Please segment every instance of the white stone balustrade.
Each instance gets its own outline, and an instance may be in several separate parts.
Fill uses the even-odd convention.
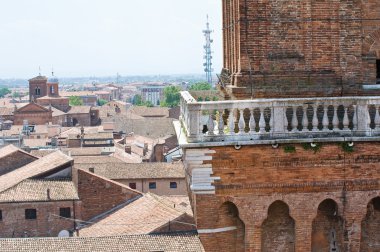
[[[284,140],[289,139],[293,140],[302,139],[343,137],[380,137],[380,97],[325,97],[321,98],[265,99],[221,101],[197,102],[188,91],[181,92],[181,119],[182,129],[189,143],[206,142],[232,142],[262,140]]]

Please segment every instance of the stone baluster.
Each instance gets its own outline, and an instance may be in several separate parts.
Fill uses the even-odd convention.
[[[332,123],[333,127],[333,130],[338,130],[339,128],[339,124],[338,113],[337,115],[338,107],[340,106],[333,106],[333,111],[334,111]]]
[[[353,116],[352,118],[353,130],[357,130],[358,128],[357,112],[357,106],[355,105],[353,105]]]
[[[262,108],[260,108],[260,114],[259,127],[260,133],[265,133],[265,127],[266,125],[264,115],[264,109]]]
[[[223,110],[219,110],[219,118],[218,127],[219,135],[224,135],[224,126],[223,113],[224,111]]]
[[[211,109],[209,112],[209,119],[207,125],[208,131],[208,135],[214,135],[215,124],[213,118],[213,112]]]
[[[313,108],[313,112],[312,127],[313,131],[318,131],[318,123],[319,125],[317,112],[318,110],[318,106],[316,103],[315,106]]]
[[[328,106],[327,105],[323,107],[324,112],[323,115],[322,123],[323,127],[323,130],[328,131],[329,123],[328,112],[327,114],[328,110]]]
[[[254,108],[250,109],[250,117],[249,124],[250,132],[248,133],[252,134],[256,133],[256,123],[254,117],[254,109],[252,109]]]
[[[308,106],[304,106],[303,108],[303,112],[302,125],[303,126],[302,131],[304,131],[304,132],[309,130],[308,127],[309,123],[307,115]]]
[[[375,115],[375,130],[379,130],[380,128],[380,116],[378,107],[375,105],[375,110],[376,108]]]
[[[370,112],[370,107],[372,106],[368,105],[367,109],[368,113],[366,114],[368,114],[368,118],[367,125],[369,130],[373,129],[371,127],[372,120]]]
[[[244,109],[239,109],[239,112],[240,116],[238,124],[239,130],[239,134],[243,134],[245,131],[244,132],[245,127],[244,114]]]
[[[297,111],[297,107],[295,107],[297,106],[293,107],[292,123],[292,131],[295,132],[298,130],[298,124]]]
[[[235,128],[235,122],[234,113],[234,109],[230,109],[229,120],[229,131],[231,135],[235,134],[234,130]]]
[[[274,130],[274,118],[273,120],[274,116],[274,109],[272,109],[270,114],[270,118],[269,122],[270,132],[273,132]]]
[[[287,120],[286,129],[288,129],[288,131],[290,131],[293,129],[292,128],[292,120],[289,120],[289,117],[287,115],[287,110],[289,109],[285,109],[284,111],[286,120]],[[290,130],[289,130],[289,126],[290,124]],[[293,118],[293,117],[294,116],[290,117]]]
[[[345,106],[344,109],[343,125],[343,130],[348,130],[349,125],[348,110],[348,106]]]

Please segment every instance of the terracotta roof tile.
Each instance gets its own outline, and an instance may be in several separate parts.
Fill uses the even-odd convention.
[[[182,163],[162,163],[155,162],[151,163],[114,163],[111,167],[108,163],[75,164],[75,167],[82,169],[94,168],[94,172],[99,175],[111,179],[136,179],[153,178],[157,179],[162,178],[185,178],[185,173],[184,168]]]
[[[67,156],[60,151],[56,151],[48,155],[26,165],[18,169],[3,175],[4,176],[0,176],[0,192],[1,192],[16,185],[26,179],[34,177],[45,173],[58,167],[68,163],[72,161],[73,159]]]
[[[184,235],[142,235],[124,236],[85,238],[28,238],[6,239],[0,239],[0,246],[2,251],[7,252],[28,252],[33,251],[48,252],[52,251],[71,252],[102,252],[106,251],[119,252],[125,251],[132,252],[150,252],[154,251],[177,252],[205,252],[198,236],[193,234]]]
[[[184,209],[180,207],[176,208],[174,203],[166,198],[151,193],[147,193],[142,197],[108,215],[88,226],[81,228],[79,232],[79,236],[94,237],[109,236],[121,234],[147,234],[153,232],[166,224],[170,221],[175,220],[184,215],[188,215]],[[189,226],[193,226],[190,222]]]
[[[27,179],[16,185],[0,193],[0,203],[9,202],[24,202],[47,201],[75,200],[79,200],[79,198],[73,182],[69,180],[41,180]],[[48,189],[49,191],[49,198],[48,195]]]

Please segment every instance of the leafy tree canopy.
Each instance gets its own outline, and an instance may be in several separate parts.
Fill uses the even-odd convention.
[[[180,87],[176,86],[168,86],[164,88],[164,99],[161,103],[161,106],[164,107],[174,107],[179,105],[180,99],[180,91],[181,91]]]
[[[8,88],[4,87],[3,87],[1,88],[0,89],[0,98],[2,98],[6,95],[11,93],[11,92]]]
[[[97,102],[98,106],[102,106],[108,103],[108,101],[104,99],[99,99]]]
[[[70,96],[69,98],[69,102],[70,106],[79,106],[83,105],[83,102],[81,98],[77,96]]]
[[[199,83],[195,83],[190,86],[189,90],[193,91],[204,90],[211,90],[212,88],[211,84],[210,84],[206,82],[197,82]]]

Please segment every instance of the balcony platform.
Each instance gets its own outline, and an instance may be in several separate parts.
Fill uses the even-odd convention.
[[[380,116],[379,112],[380,102],[380,97],[329,97],[285,99],[263,99],[202,102],[198,102],[187,92],[181,92],[181,114],[180,121],[174,122],[177,136],[181,147],[189,148],[223,146],[259,145],[268,144],[315,143],[320,142],[359,142],[380,141]]]

